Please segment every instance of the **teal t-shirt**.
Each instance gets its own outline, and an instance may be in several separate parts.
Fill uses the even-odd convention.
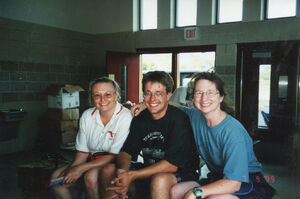
[[[258,161],[253,151],[253,143],[251,138],[241,123],[231,116],[227,114],[225,119],[219,124],[210,128],[206,122],[204,116],[201,111],[200,111],[195,108],[179,107],[189,116],[192,127],[197,148],[202,158],[203,158],[211,172],[218,175],[222,175],[224,179],[228,179],[243,182],[249,182],[249,173],[261,172],[261,165]]]

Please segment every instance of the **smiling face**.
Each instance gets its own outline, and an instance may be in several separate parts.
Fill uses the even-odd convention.
[[[200,79],[195,83],[194,98],[194,103],[197,109],[201,111],[205,116],[212,115],[221,111],[220,106],[221,108],[221,103],[225,97],[220,95],[218,89],[217,91],[216,85],[214,82],[204,79]]]
[[[171,93],[167,93],[166,91],[166,87],[162,84],[158,82],[152,82],[150,81],[146,83],[144,89],[144,100],[148,110],[149,110],[154,120],[155,119],[156,120],[162,118],[166,113],[168,106],[168,101],[171,95]]]
[[[99,111],[103,113],[107,112],[114,111],[116,104],[117,99],[117,95],[114,89],[114,87],[112,83],[106,82],[95,83],[92,89],[92,93],[93,99],[94,104]]]

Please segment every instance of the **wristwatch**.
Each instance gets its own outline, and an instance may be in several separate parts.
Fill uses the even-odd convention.
[[[196,199],[202,199],[202,189],[199,187],[194,187],[193,191],[196,197]]]

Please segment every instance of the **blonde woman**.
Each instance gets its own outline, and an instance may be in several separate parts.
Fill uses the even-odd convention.
[[[99,183],[98,180],[98,176],[103,167],[113,163],[115,157],[119,152],[129,133],[129,128],[132,118],[130,111],[122,106],[118,101],[120,97],[120,90],[118,84],[114,81],[106,77],[102,77],[95,80],[90,83],[90,96],[95,106],[95,107],[87,109],[82,115],[80,119],[80,123],[76,141],[76,148],[77,152],[73,161],[71,164],[58,169],[51,176],[52,180],[63,176],[63,182],[52,187],[55,193],[58,198],[72,198],[72,195],[69,189],[81,176],[84,176],[84,182],[91,198],[96,199],[106,194],[105,188],[110,181],[110,176],[103,177]],[[98,183],[100,186],[100,191],[99,193]]]

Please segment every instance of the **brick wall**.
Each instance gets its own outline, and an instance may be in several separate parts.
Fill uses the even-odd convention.
[[[45,90],[49,84],[73,84],[82,86],[87,91],[90,80],[105,74],[105,61],[100,62],[97,51],[96,36],[88,34],[71,31],[35,24],[3,18],[0,18],[0,109],[24,109],[27,113],[26,117],[20,122],[17,139],[0,142],[0,155],[24,150],[32,148],[36,146],[38,136],[43,136],[43,132],[39,132],[39,119],[45,112],[47,108],[47,97]],[[81,110],[85,109],[88,105],[87,92],[80,92],[80,98]],[[3,133],[7,133],[4,128]]]
[[[101,73],[97,67],[91,66],[77,66],[56,64],[40,63],[35,63],[12,61],[0,61],[0,103],[3,103],[16,101],[27,101],[46,100],[45,90],[49,84],[73,84],[80,85],[86,89],[90,80],[101,74]]]
[[[9,19],[0,18],[0,103],[16,101],[28,101],[45,100],[45,88],[50,84],[75,84],[80,85],[86,89],[90,80],[105,74],[105,66],[96,63],[97,55],[96,51],[95,36],[88,34],[71,31]]]

